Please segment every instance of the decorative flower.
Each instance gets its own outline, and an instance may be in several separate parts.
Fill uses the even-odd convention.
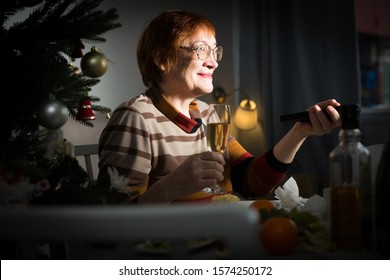
[[[48,180],[44,179],[41,180],[36,183],[31,183],[29,178],[23,174],[19,170],[11,168],[9,165],[5,164],[0,167],[0,205],[4,206],[17,205],[28,205],[33,198],[41,196],[44,191],[50,189],[50,184]]]
[[[33,196],[37,197],[41,196],[43,192],[49,190],[50,188],[50,183],[49,181],[45,179],[40,181],[35,184],[35,188],[33,194]]]
[[[123,176],[124,175],[119,175],[119,174],[118,170],[114,167],[108,167],[108,172],[110,176],[110,181],[111,185],[110,187],[111,189],[115,189],[121,192],[125,193],[129,196],[132,196],[132,194],[128,187],[128,179]]]
[[[29,178],[21,177],[19,181],[15,183],[9,184],[5,181],[0,178],[0,205],[6,206],[18,204],[16,205],[28,205],[30,200],[32,197],[33,192],[35,188],[34,184],[29,183]]]
[[[0,182],[3,181],[6,183],[11,185],[14,184],[18,183],[21,179],[22,175],[21,172],[18,171],[11,168],[10,167],[9,165],[5,164],[0,167]]]

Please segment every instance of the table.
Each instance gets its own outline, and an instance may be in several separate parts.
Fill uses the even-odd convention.
[[[168,258],[210,258],[210,251],[209,255],[188,253],[187,241],[195,238],[206,237],[221,238],[229,247],[229,253],[233,258],[242,259],[255,259],[261,257],[261,252],[258,248],[257,227],[258,217],[256,211],[241,204],[233,205],[216,205],[212,206],[182,205],[166,206],[155,205],[143,206],[79,206],[49,207],[13,208],[0,208],[0,222],[3,226],[0,232],[0,239],[16,241],[20,253],[16,257],[21,259],[40,258],[36,253],[36,244],[41,241],[52,244],[62,242],[67,248],[67,256],[58,256],[56,252],[48,257],[78,259],[134,259],[139,257],[139,253],[134,246],[141,241],[152,239],[168,240],[173,243],[172,253]]]

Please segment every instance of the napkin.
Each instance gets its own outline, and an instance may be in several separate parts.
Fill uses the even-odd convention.
[[[322,197],[316,194],[308,198],[302,198],[299,194],[299,189],[295,179],[291,176],[283,185],[278,187],[275,191],[275,196],[279,201],[280,208],[282,208],[286,211],[290,212],[291,210],[295,208],[299,211],[306,211],[322,219],[326,212],[326,203]]]

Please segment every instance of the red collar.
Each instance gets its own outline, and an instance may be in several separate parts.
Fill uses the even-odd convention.
[[[188,133],[193,133],[197,131],[197,130],[202,124],[201,118],[197,102],[194,99],[190,104],[190,114],[191,118],[189,118],[180,112],[172,105],[168,99],[154,88],[149,88],[146,93],[151,99],[156,108],[162,113],[170,120],[174,123],[184,131]]]

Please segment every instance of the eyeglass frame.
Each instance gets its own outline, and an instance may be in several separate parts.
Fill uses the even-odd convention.
[[[181,49],[183,49],[191,51],[195,51],[199,60],[205,60],[209,58],[212,52],[213,52],[213,56],[214,60],[218,62],[222,60],[223,54],[223,47],[221,46],[217,46],[213,49],[207,44],[201,44],[201,45],[197,47],[185,46],[180,46]],[[207,53],[206,51],[206,55],[204,58],[200,58],[200,52],[202,52],[201,48],[206,46],[208,49]],[[216,51],[220,50],[220,59],[217,60],[218,55]]]

